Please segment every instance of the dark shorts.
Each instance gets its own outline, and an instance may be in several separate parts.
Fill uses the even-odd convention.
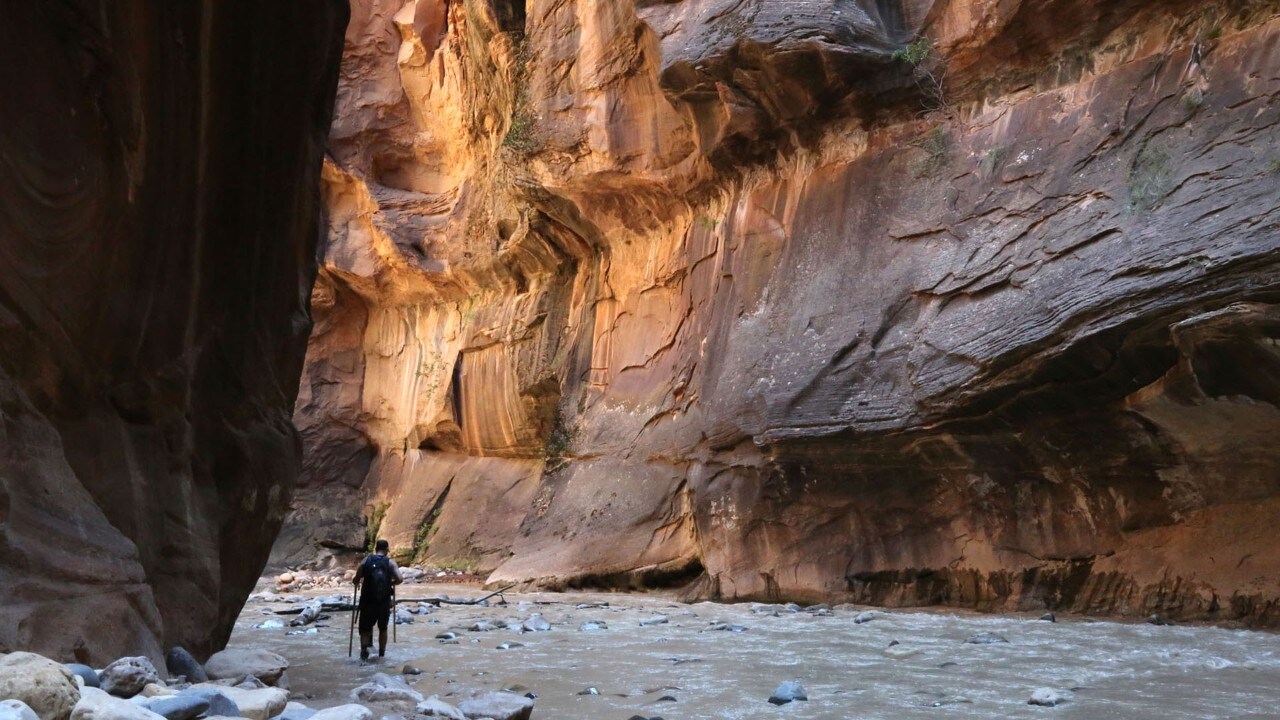
[[[381,632],[385,632],[389,621],[391,609],[391,603],[361,602],[358,623],[361,634],[371,631],[376,623]]]

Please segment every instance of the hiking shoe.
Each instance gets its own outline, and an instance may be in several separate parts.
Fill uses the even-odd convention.
[[[366,647],[362,647],[360,651],[360,658],[362,662],[367,662],[369,659],[369,649]]]

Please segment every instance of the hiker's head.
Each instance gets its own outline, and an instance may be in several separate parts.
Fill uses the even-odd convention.
[[[389,550],[389,544],[385,539],[380,539],[376,541],[375,547],[375,551],[379,553],[387,553]]]

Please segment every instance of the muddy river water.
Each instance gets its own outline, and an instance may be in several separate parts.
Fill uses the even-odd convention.
[[[506,594],[507,605],[443,607],[396,629],[398,638],[381,661],[364,664],[347,657],[349,613],[335,612],[313,633],[289,635],[287,627],[254,627],[279,616],[267,614],[286,605],[250,601],[237,623],[230,646],[267,648],[290,659],[289,679],[294,698],[316,709],[346,703],[353,688],[380,672],[395,675],[408,663],[423,673],[404,678],[416,691],[455,702],[472,690],[514,689],[537,694],[534,718],[624,720],[637,715],[672,719],[754,718],[898,720],[911,718],[1208,719],[1280,718],[1280,634],[1201,626],[1166,626],[1061,618],[1055,624],[1029,616],[972,614],[952,611],[894,611],[859,617],[868,608],[838,607],[829,614],[767,610],[748,604],[682,604],[655,594]],[[521,633],[516,629],[468,630],[480,621],[505,621],[516,627],[536,612],[551,624],[551,631]],[[776,707],[767,701],[774,688],[787,679],[800,681],[809,700]],[[404,586],[402,596],[422,597],[442,593],[458,598],[480,597],[477,588]],[[1038,688],[1050,688],[1070,698],[1056,707],[1031,706],[1027,701]],[[965,641],[986,632],[1008,641],[977,645]],[[457,634],[456,644],[435,639],[449,630]],[[602,630],[580,629],[592,622],[606,625]],[[667,623],[641,625],[661,615]],[[727,631],[712,623],[742,626]]]

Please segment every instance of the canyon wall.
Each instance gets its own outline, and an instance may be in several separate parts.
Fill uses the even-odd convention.
[[[280,565],[357,551],[375,531],[403,558],[482,572],[491,583],[681,585],[690,597],[855,601],[891,605],[935,604],[1280,622],[1280,444],[1280,2],[837,0],[768,2],[716,0],[358,0],[353,5],[323,181],[331,222],[312,304],[317,319],[295,414],[305,453],[299,498],[272,557]]]
[[[0,31],[0,653],[21,649],[100,666],[122,655],[148,655],[163,668],[163,650],[180,644],[202,657],[222,645],[266,560],[299,469],[299,442],[290,418],[310,325],[307,306],[322,223],[318,184],[348,10],[342,2],[65,0],[8,4]]]

